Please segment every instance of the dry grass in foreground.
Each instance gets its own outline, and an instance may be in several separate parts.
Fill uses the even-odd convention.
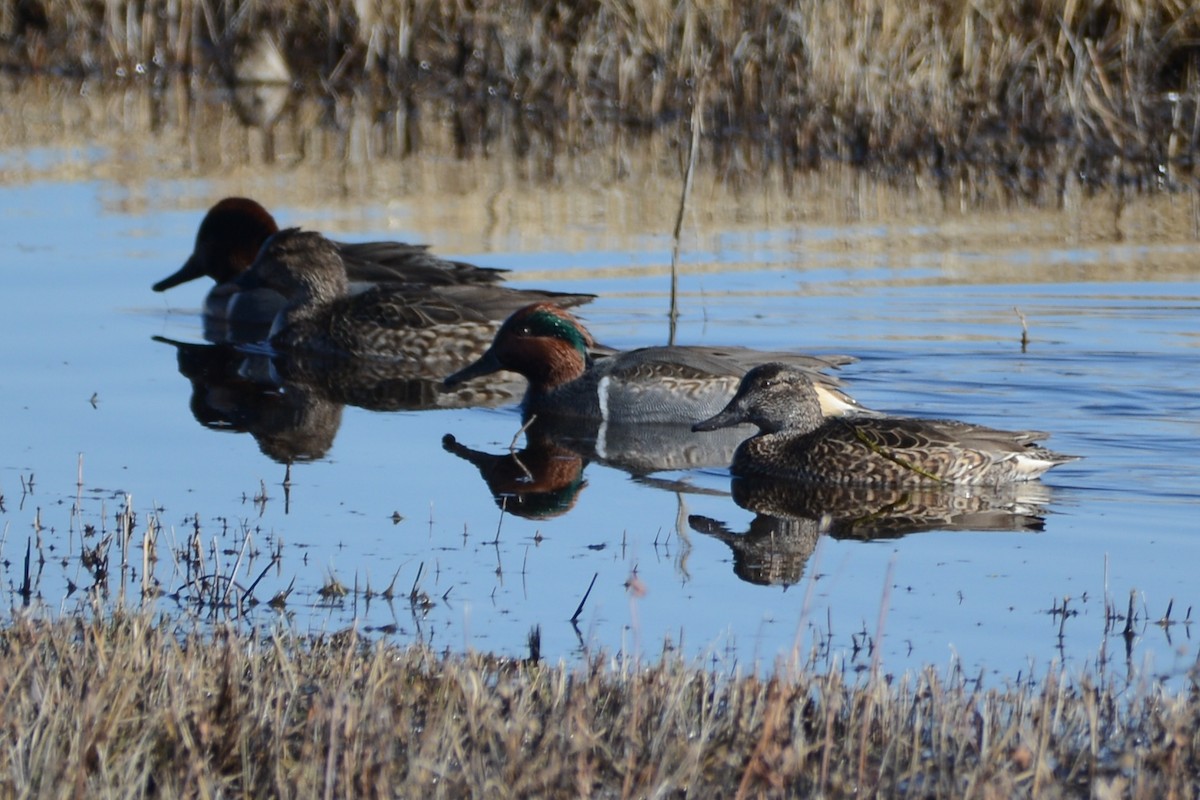
[[[353,796],[490,797],[850,797],[1194,797],[1200,789],[1200,702],[1194,693],[1173,695],[1154,685],[1120,689],[1051,676],[1039,685],[979,692],[962,679],[944,680],[931,670],[891,686],[882,680],[849,684],[838,670],[733,678],[682,665],[670,657],[653,666],[593,663],[575,668],[499,660],[482,655],[440,656],[425,649],[366,642],[349,633],[320,639],[184,631],[141,615],[106,621],[10,622],[0,638],[0,796],[172,797],[349,797]]]

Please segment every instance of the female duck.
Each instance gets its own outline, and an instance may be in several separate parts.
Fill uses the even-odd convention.
[[[707,431],[744,423],[758,425],[760,433],[742,443],[734,454],[731,470],[735,476],[777,478],[842,485],[932,486],[939,485],[998,485],[1034,479],[1052,467],[1078,458],[1055,453],[1034,443],[1048,435],[1037,431],[1008,432],[958,421],[892,417],[823,418],[810,376],[778,362],[758,366],[745,375],[735,396],[721,412],[692,426],[695,431]]]
[[[317,233],[287,228],[269,239],[251,267],[235,283],[238,291],[265,288],[278,293],[288,303],[274,320],[268,338],[277,349],[337,357],[376,358],[411,361],[439,377],[475,357],[485,348],[504,317],[532,300],[550,299],[572,305],[589,301],[592,295],[575,295],[474,284],[435,286],[382,284],[357,294],[349,294],[349,283],[338,245]]]
[[[207,276],[218,282],[205,299],[204,314],[212,319],[250,325],[269,325],[285,304],[282,296],[265,289],[242,293],[232,282],[249,267],[268,238],[279,231],[276,221],[262,205],[249,198],[229,197],[220,201],[210,209],[200,224],[192,254],[178,271],[154,284],[153,291],[160,292],[194,279]],[[441,259],[429,253],[427,246],[392,242],[367,242],[363,243],[334,243],[350,283],[350,291],[359,291],[380,283],[419,283],[430,286],[500,282],[504,271]]]
[[[742,348],[716,348],[685,346],[649,347],[598,357],[592,337],[575,317],[552,303],[537,303],[518,310],[503,324],[489,349],[476,362],[446,379],[447,386],[503,369],[521,373],[529,384],[522,406],[526,414],[548,414],[625,423],[688,423],[717,411],[733,396],[741,377],[752,364],[784,357],[813,377],[824,413],[850,413],[864,411],[855,401],[839,389],[835,378],[815,372],[854,361],[849,357],[764,354]]]

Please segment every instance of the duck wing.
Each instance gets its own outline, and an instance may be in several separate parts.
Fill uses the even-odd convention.
[[[828,424],[814,437],[820,440],[812,448],[813,462],[852,462],[854,451],[869,450],[874,457],[862,460],[862,464],[872,463],[884,473],[893,471],[903,479],[910,472],[938,481],[968,484],[990,484],[1033,479],[1053,466],[1071,461],[1077,457],[1057,454],[1035,443],[1048,435],[1039,431],[1007,431],[954,420],[884,417],[842,418]]]
[[[521,289],[504,286],[466,284],[453,286],[437,287],[435,291],[445,300],[473,308],[491,320],[503,321],[516,311],[533,303],[551,302],[563,308],[573,307],[592,301],[596,295],[583,293],[566,293],[535,289]]]
[[[342,332],[343,338],[352,331],[370,328],[381,328],[390,330],[409,329],[414,330],[463,324],[486,324],[490,321],[486,314],[469,305],[457,302],[438,291],[407,285],[403,290],[385,286],[379,286],[363,293],[342,298],[331,307],[330,320],[330,332]]]
[[[807,370],[820,371],[838,368],[858,361],[857,357],[840,354],[816,355],[786,351],[767,351],[737,346],[698,346],[688,345],[679,347],[698,354],[706,354],[738,365],[742,374],[756,366],[771,362],[777,362]]]
[[[431,286],[444,286],[468,284],[494,284],[502,281],[507,270],[480,267],[472,264],[444,259],[429,252],[429,245],[382,241],[357,243],[336,243],[345,265],[347,276],[352,282],[386,283],[400,282],[409,283],[420,283]]]

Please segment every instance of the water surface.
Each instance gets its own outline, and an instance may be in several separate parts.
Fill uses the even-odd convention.
[[[202,426],[173,341],[203,344],[199,283],[156,296],[148,287],[185,259],[204,209],[227,193],[256,195],[286,223],[311,225],[350,241],[383,238],[432,242],[441,254],[513,270],[512,283],[599,294],[582,312],[596,338],[621,348],[667,341],[669,239],[678,193],[678,160],[667,151],[631,143],[620,170],[609,157],[555,158],[552,177],[505,155],[463,163],[436,150],[373,165],[361,155],[287,160],[287,146],[266,160],[253,145],[223,168],[179,161],[182,132],[169,127],[137,148],[112,147],[112,128],[99,124],[91,142],[7,141],[0,159],[8,254],[0,267],[9,303],[0,323],[5,349],[0,435],[1,577],[9,615],[29,604],[45,613],[72,613],[92,602],[83,553],[119,531],[125,504],[134,512],[128,548],[110,547],[108,604],[124,584],[133,603],[142,584],[144,537],[157,538],[158,607],[168,613],[228,616],[236,610],[198,608],[184,553],[198,545],[209,573],[232,576],[261,603],[235,612],[249,624],[288,623],[314,632],[355,626],[396,640],[524,655],[528,630],[540,625],[543,656],[568,660],[599,649],[655,656],[667,642],[693,657],[743,665],[832,656],[857,669],[877,655],[889,673],[948,663],[1005,680],[1062,660],[1074,669],[1142,667],[1177,676],[1196,661],[1191,629],[1200,491],[1200,285],[1190,197],[1113,199],[1067,193],[1060,205],[1036,208],[1000,201],[965,206],[939,194],[877,185],[853,174],[806,178],[796,186],[699,175],[684,230],[678,341],[856,355],[841,375],[860,402],[883,410],[1051,431],[1054,449],[1083,456],[1031,488],[1037,530],[934,530],[884,538],[804,534],[801,526],[773,525],[732,499],[728,471],[717,467],[636,474],[598,462],[550,463],[579,470],[546,502],[505,511],[465,452],[507,456],[515,443],[517,470],[533,462],[514,407],[379,412],[351,405],[321,408],[330,436],[314,461],[284,466],[252,434]],[[31,553],[32,597],[22,597],[27,547]],[[264,603],[291,586],[283,612]],[[335,579],[349,594],[321,594]],[[1136,618],[1123,637],[1131,595]]]

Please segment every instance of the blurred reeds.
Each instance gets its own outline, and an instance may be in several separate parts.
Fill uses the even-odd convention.
[[[101,621],[10,621],[0,632],[0,789],[4,796],[169,797],[483,797],[966,797],[1193,797],[1200,789],[1196,692],[1171,694],[1152,684],[1106,685],[1087,678],[1072,682],[1053,672],[1040,679],[987,690],[960,674],[929,670],[899,679],[846,676],[835,667],[739,676],[687,665],[667,654],[655,665],[595,658],[574,668],[368,642],[350,632],[313,638],[278,631],[255,635],[222,629],[190,630],[138,613]]]
[[[917,164],[950,181],[962,164],[985,168],[1021,185],[1063,180],[1070,170],[1087,180],[1156,183],[1190,171],[1199,126],[1200,15],[1183,0],[945,0],[917,4],[874,0],[822,0],[801,4],[699,0],[592,0],[574,3],[426,0],[247,0],[104,0],[4,0],[0,5],[0,62],[10,74],[50,73],[105,78],[186,74],[217,79],[280,78],[271,47],[278,47],[293,79],[312,92],[332,93],[372,86],[391,96],[452,99],[471,133],[503,112],[573,147],[597,126],[641,131],[685,126],[698,102],[706,142],[721,156],[735,159],[741,142],[792,169],[812,168],[830,161],[901,171]]]
[[[191,237],[208,206],[225,195],[249,195],[265,202],[281,220],[358,238],[368,231],[429,242],[446,254],[507,253],[505,263],[530,280],[601,279],[669,273],[670,233],[677,222],[684,169],[677,136],[622,134],[579,151],[558,149],[538,134],[521,153],[513,149],[521,138],[513,128],[498,128],[496,140],[461,151],[452,103],[430,103],[402,124],[400,112],[373,96],[297,97],[269,129],[244,123],[223,90],[193,91],[181,80],[158,88],[139,83],[105,86],[46,78],[0,80],[9,124],[0,125],[0,185],[98,180],[102,212],[122,216],[167,210],[186,211],[181,236]],[[942,269],[929,281],[1060,281],[1068,271],[1077,280],[1179,279],[1195,272],[1191,249],[1174,245],[1194,240],[1200,230],[1200,200],[1195,192],[1094,191],[1072,172],[1061,188],[1046,184],[1031,197],[983,169],[948,185],[920,173],[878,175],[841,163],[797,174],[747,158],[725,168],[702,160],[697,166],[683,233],[688,273],[730,270],[728,259],[699,260],[696,254],[721,252],[734,245],[760,249],[764,229],[795,237],[774,265],[759,257],[737,268],[855,269],[853,280],[912,280],[862,269],[882,258],[892,265],[927,264],[932,249]],[[1022,251],[1053,251],[1065,243],[1086,250],[1087,260],[1048,268]],[[587,269],[573,256],[527,263],[518,254],[548,251],[588,254]],[[630,265],[621,250],[660,250],[661,262]],[[403,148],[405,131],[421,143],[417,158]],[[803,281],[791,291],[818,290],[820,284]]]

